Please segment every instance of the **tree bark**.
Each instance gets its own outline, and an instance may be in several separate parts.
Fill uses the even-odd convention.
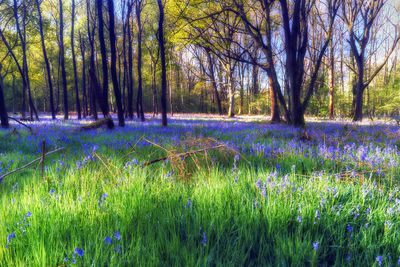
[[[41,39],[42,50],[47,72],[47,83],[49,87],[49,96],[50,108],[52,116],[52,119],[56,119],[56,114],[54,104],[53,88],[53,84],[50,64],[48,58],[47,53],[44,36],[43,23],[42,15],[39,0],[35,0],[37,8],[38,14],[39,24],[39,28]]]
[[[75,52],[75,46],[74,42],[75,38],[75,0],[72,0],[71,17],[71,34],[70,38],[71,44],[71,49],[73,66],[74,80],[75,93],[76,101],[76,106],[78,118],[79,121],[82,117],[81,112],[81,107],[79,94],[78,77],[77,70],[77,66]]]
[[[84,117],[88,116],[88,100],[86,82],[86,59],[85,55],[86,51],[85,41],[84,41],[82,36],[80,32],[79,34],[80,50],[81,54],[81,58],[82,64],[81,68],[81,73],[82,93],[82,99],[83,111],[83,115]]]
[[[127,24],[128,46],[128,70],[127,68],[128,76],[128,88],[127,92],[128,96],[127,106],[128,116],[132,120],[134,116],[133,105],[133,96],[134,87],[133,66],[133,47],[132,42],[133,42],[131,34],[132,32],[131,17],[132,13],[132,9],[133,3],[129,0],[128,5]]]
[[[209,71],[210,72],[212,87],[213,85],[215,99],[217,103],[218,111],[220,115],[223,115],[223,113],[221,101],[220,96],[218,91],[218,87],[215,75],[215,71],[214,62],[211,54],[210,51],[206,50],[207,57],[208,61]]]
[[[167,80],[166,61],[165,48],[164,25],[164,10],[163,1],[161,0],[157,0],[159,11],[158,34],[158,40],[160,49],[161,69],[161,96],[162,118],[162,123],[163,127],[168,125],[167,116]]]
[[[102,62],[102,86],[103,92],[98,94],[102,98],[98,98],[100,103],[99,104],[102,110],[104,117],[108,117],[109,115],[108,88],[108,81],[109,83],[108,74],[108,69],[107,50],[105,40],[104,31],[104,27],[103,4],[103,0],[96,0],[96,4],[98,21],[98,37],[100,46],[100,50]]]
[[[2,66],[0,62],[0,117],[1,127],[3,128],[7,128],[9,127],[9,123],[7,111],[5,103],[4,94],[4,89],[2,73]]]
[[[268,78],[269,82],[269,88],[271,105],[270,109],[271,115],[271,122],[273,123],[277,123],[281,122],[279,107],[277,102],[276,89],[275,91],[273,87],[274,85],[273,78],[272,80],[269,76]]]
[[[116,66],[117,64],[116,38],[115,31],[114,5],[114,0],[107,0],[108,5],[109,21],[109,27],[111,58],[111,73],[116,104],[117,106],[117,111],[120,128],[121,127],[125,126],[124,115],[122,104],[121,94],[118,81],[117,70]]]
[[[334,119],[335,114],[334,116],[335,109],[334,111],[335,95],[335,73],[334,46],[333,42],[332,40],[330,44],[330,48],[329,65],[330,65],[329,72],[329,117],[331,120]]]
[[[138,48],[137,55],[137,60],[138,82],[138,89],[136,106],[138,119],[139,117],[143,123],[145,120],[143,105],[143,92],[142,71],[142,30],[143,32],[141,21],[142,4],[142,0],[136,0],[136,9],[137,31],[137,39],[138,45],[137,50]]]
[[[63,31],[64,31],[63,10],[63,5],[62,0],[59,0],[59,9],[60,15],[59,13],[60,27],[60,33],[59,31],[60,39],[60,60],[62,79],[63,93],[64,113],[64,119],[67,120],[69,119],[68,101],[67,82],[66,72],[65,65],[65,60],[64,39],[64,35]]]

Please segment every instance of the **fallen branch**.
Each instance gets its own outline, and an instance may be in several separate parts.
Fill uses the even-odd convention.
[[[25,169],[35,164],[36,163],[41,161],[44,157],[49,156],[65,149],[62,147],[49,152],[36,159],[21,167],[9,172],[4,174],[0,176],[0,182],[6,177],[12,174],[16,173]]]
[[[210,150],[215,150],[221,148],[226,148],[226,146],[224,145],[219,145],[215,146],[202,149],[191,151],[186,152],[184,153],[174,154],[173,157],[180,158],[185,158],[199,153],[206,152]],[[163,161],[167,160],[167,159],[171,158],[171,156],[167,156],[165,157],[164,157],[149,161],[143,164],[144,167],[147,166]]]
[[[109,129],[113,129],[115,126],[113,121],[111,117],[106,117],[106,118],[99,120],[96,121],[88,124],[88,125],[81,126],[80,130],[91,130],[99,128],[103,126],[105,126]]]
[[[29,126],[21,121],[17,119],[12,117],[8,117],[9,119],[14,121],[23,126],[29,129],[30,133],[33,133],[33,129]]]

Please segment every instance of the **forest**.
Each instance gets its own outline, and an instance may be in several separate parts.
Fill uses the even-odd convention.
[[[21,112],[24,119],[39,119],[39,112],[50,113],[53,118],[62,113],[67,120],[72,113],[78,118],[89,117],[97,118],[100,111],[105,117],[112,113],[118,114],[120,127],[124,125],[124,119],[145,118],[144,113],[207,113],[233,116],[244,114],[268,114],[275,123],[283,120],[294,125],[305,125],[304,115],[331,118],[351,118],[356,122],[364,118],[399,116],[399,69],[397,64],[399,53],[399,3],[383,1],[303,1],[296,6],[287,1],[163,1],[87,1],[4,1],[0,3],[1,13],[1,43],[0,56],[2,88],[0,106],[3,116],[3,126],[7,125],[6,112],[12,113]]]
[[[33,0],[0,0],[0,266],[330,266],[391,266],[400,265],[400,128],[400,2],[395,0]]]

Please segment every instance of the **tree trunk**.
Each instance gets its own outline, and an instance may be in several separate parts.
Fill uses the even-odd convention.
[[[166,61],[165,48],[164,25],[164,10],[163,1],[161,0],[157,0],[159,11],[158,34],[158,40],[160,49],[161,69],[161,96],[162,118],[162,123],[163,127],[168,125],[167,118],[167,80]]]
[[[124,115],[122,105],[122,101],[121,94],[118,82],[117,69],[116,67],[117,63],[116,41],[115,30],[114,7],[114,0],[107,0],[108,5],[109,21],[110,49],[111,47],[111,73],[115,97],[115,101],[117,106],[117,111],[120,128],[121,127],[125,126]]]
[[[74,82],[76,101],[76,106],[78,118],[78,120],[80,120],[82,116],[81,115],[81,107],[79,94],[78,77],[77,70],[77,66],[75,52],[75,47],[74,42],[75,38],[74,34],[75,34],[75,6],[75,0],[72,0],[71,17],[71,34],[70,38],[71,42],[71,48],[73,67],[74,78]]]
[[[51,73],[51,69],[47,54],[47,50],[46,49],[44,36],[43,23],[42,15],[39,0],[35,0],[37,8],[38,14],[39,24],[39,28],[41,39],[42,50],[47,72],[47,83],[49,87],[49,96],[50,108],[52,116],[52,119],[56,119],[56,114],[54,105],[53,86],[52,78]]]
[[[137,30],[137,39],[138,45],[137,50],[138,48],[137,55],[137,60],[138,82],[138,89],[136,107],[137,105],[137,113],[138,119],[139,117],[143,123],[145,120],[143,105],[143,94],[142,73],[142,26],[141,24],[142,0],[137,0],[136,3],[136,8]]]
[[[96,102],[97,98],[98,100],[97,94],[99,89],[96,75],[95,58],[94,37],[95,31],[95,27],[96,23],[94,21],[93,25],[93,29],[91,28],[90,17],[91,19],[90,8],[90,4],[89,0],[86,0],[87,23],[87,27],[88,39],[90,46],[90,50],[89,73],[89,84],[90,106],[90,110],[95,120],[99,119],[98,118]]]
[[[133,66],[133,49],[131,32],[132,32],[131,20],[132,8],[133,3],[129,0],[128,5],[127,23],[128,45],[128,71],[127,69],[128,75],[128,88],[127,92],[128,96],[127,106],[128,116],[132,120],[134,116],[133,105],[133,95],[134,87]]]
[[[108,88],[108,81],[109,83],[108,74],[108,67],[107,52],[104,34],[104,27],[103,4],[103,0],[96,0],[96,4],[98,21],[98,37],[100,45],[100,50],[102,61],[102,89],[103,87],[102,95],[100,92],[98,95],[99,104],[102,110],[104,117],[108,117],[109,115]]]
[[[228,73],[227,74],[227,84],[229,88],[229,104],[228,115],[231,119],[232,118],[235,116],[235,99],[234,86],[233,73],[230,64],[228,64],[227,69]]]
[[[215,99],[217,103],[218,111],[220,115],[223,115],[223,113],[221,101],[216,80],[215,73],[214,63],[210,52],[208,51],[206,51],[207,55],[209,70],[211,78],[212,86],[213,86]]]
[[[64,119],[67,120],[69,119],[68,106],[68,100],[67,85],[67,81],[65,65],[65,60],[64,39],[64,35],[63,31],[64,31],[63,10],[63,5],[62,0],[59,0],[59,6],[60,12],[59,16],[60,24],[60,61],[62,77],[63,94],[64,110]]]
[[[270,108],[271,114],[271,122],[273,123],[277,123],[281,122],[279,108],[277,101],[276,92],[274,89],[274,85],[273,81],[274,80],[269,77],[268,78],[269,82],[269,86],[271,106]]]
[[[86,59],[85,54],[86,50],[85,43],[81,34],[79,33],[80,48],[82,64],[81,74],[82,92],[82,99],[83,111],[83,115],[84,117],[88,116],[88,100],[86,82]]]
[[[5,104],[4,94],[4,90],[3,79],[1,72],[2,72],[2,66],[0,62],[0,117],[1,127],[3,128],[7,128],[9,127],[9,123],[8,116]]]
[[[335,76],[335,67],[334,52],[334,48],[333,41],[331,41],[330,44],[330,51],[329,66],[330,64],[329,73],[329,99],[329,117],[331,120],[334,119],[334,107],[335,87],[335,80],[334,82]]]

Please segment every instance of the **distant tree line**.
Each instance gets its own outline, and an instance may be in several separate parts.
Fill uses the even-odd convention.
[[[350,116],[355,121],[361,121],[365,115],[372,117],[400,113],[400,71],[398,64],[400,32],[399,4],[388,0],[319,0],[214,0],[210,1],[178,0],[0,0],[0,117],[2,127],[8,127],[8,113],[20,112],[22,119],[39,120],[39,112],[49,112],[54,120],[60,112],[67,121],[73,113],[78,119],[90,117],[98,120],[98,111],[107,118],[116,112],[119,125],[124,126],[127,119],[146,120],[145,113],[162,114],[162,124],[167,126],[167,113],[184,112],[215,113],[232,117],[238,114],[269,114],[273,122],[283,121],[296,126],[305,125],[305,115],[324,116],[332,119],[338,116]]]

